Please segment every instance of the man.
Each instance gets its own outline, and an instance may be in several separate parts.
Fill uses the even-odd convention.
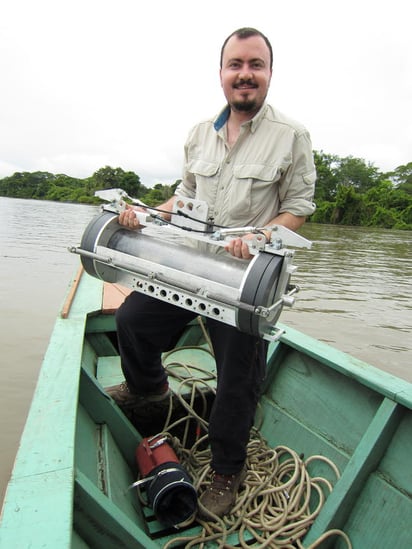
[[[278,224],[296,231],[316,208],[312,202],[316,177],[310,139],[305,128],[276,111],[265,102],[272,75],[273,53],[268,39],[256,29],[244,28],[234,32],[224,42],[221,53],[220,81],[228,104],[215,119],[198,124],[191,132],[185,147],[185,161],[183,178],[174,196],[159,208],[171,212],[176,196],[196,198],[208,202],[210,217],[216,225],[233,227],[250,225],[263,227]],[[200,498],[201,506],[211,513],[222,516],[230,511],[245,475],[246,450],[263,379],[265,375],[267,344],[263,339],[240,332],[235,328],[207,318],[208,327],[215,354],[218,376],[217,390],[209,421],[209,437],[212,455],[213,481]],[[117,319],[120,354],[126,383],[107,391],[123,408],[144,406],[149,402],[160,401],[169,395],[167,377],[161,363],[161,352],[173,346],[176,336],[196,314],[138,293],[132,293],[118,310]],[[251,235],[229,241],[225,252],[243,260],[251,258],[247,242]],[[137,229],[138,223],[132,207],[119,216],[119,223]],[[203,518],[211,517],[205,510]],[[270,229],[264,234],[270,238]]]

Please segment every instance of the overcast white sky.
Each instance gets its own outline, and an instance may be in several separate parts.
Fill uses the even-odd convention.
[[[192,0],[1,0],[0,9],[0,178],[18,171],[49,171],[83,178],[107,164],[136,172],[145,185],[174,182],[181,174],[183,145],[189,130],[197,122],[218,113],[225,103],[219,80],[219,55],[223,39],[239,26],[255,26],[270,38],[274,51],[274,72],[268,100],[279,109],[305,124],[311,133],[314,148],[328,153],[363,158],[385,172],[412,161],[412,32],[408,3],[404,0],[294,0],[221,0],[209,3]]]

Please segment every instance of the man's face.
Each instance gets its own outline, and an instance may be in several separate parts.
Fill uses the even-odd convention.
[[[269,88],[272,72],[270,66],[270,51],[262,36],[254,36],[244,39],[240,39],[233,35],[227,43],[224,49],[220,76],[222,89],[229,104],[233,111],[247,113],[253,116],[261,107],[266,97]]]

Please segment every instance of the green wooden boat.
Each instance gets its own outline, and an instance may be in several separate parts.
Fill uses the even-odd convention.
[[[83,273],[74,277],[50,340],[3,505],[0,529],[0,548],[76,548],[265,547],[305,548],[326,547],[365,549],[412,548],[412,385],[279,323],[279,334],[269,345],[268,372],[249,448],[246,487],[239,495],[240,504],[225,522],[203,523],[194,516],[176,527],[164,524],[146,500],[144,486],[131,487],[139,477],[134,453],[144,437],[165,432],[198,491],[207,481],[208,472],[202,461],[208,450],[204,438],[207,412],[215,386],[215,363],[202,322],[196,320],[188,326],[174,349],[163,357],[175,396],[163,417],[151,415],[148,421],[125,415],[103,389],[122,380],[116,337],[114,313],[126,290]],[[108,294],[108,289],[117,290],[117,295]]]
[[[0,545],[1,549],[18,548],[157,548],[180,536],[183,540],[201,534],[203,528],[195,522],[179,530],[164,529],[147,507],[142,506],[135,490],[127,489],[137,478],[134,454],[142,436],[101,388],[120,380],[119,358],[113,342],[115,327],[113,312],[102,311],[103,282],[84,274],[72,283],[73,296],[69,310],[65,309],[57,320],[44,361],[2,510]],[[310,547],[324,532],[339,528],[348,535],[354,548],[411,548],[412,488],[411,460],[412,450],[412,385],[351,357],[283,325],[284,335],[270,346],[268,378],[261,402],[259,431],[272,447],[286,446],[305,456],[322,455],[332,460],[340,470],[341,476],[302,541],[303,547]],[[192,324],[177,345],[183,362],[214,372],[213,357],[205,352],[200,325]],[[327,539],[331,547],[345,547],[346,542],[340,536]],[[233,532],[226,541],[227,545],[239,546],[238,533]],[[324,474],[325,463],[320,462],[311,473],[315,476]],[[218,547],[218,541],[211,541],[209,547]]]

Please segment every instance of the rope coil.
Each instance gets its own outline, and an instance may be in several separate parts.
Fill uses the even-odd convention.
[[[327,465],[336,480],[340,477],[339,470],[331,460],[321,455],[314,455],[304,459],[293,450],[285,446],[270,448],[256,427],[253,427],[247,450],[247,475],[243,487],[239,492],[231,513],[223,518],[215,517],[215,523],[196,519],[202,528],[202,533],[190,536],[181,535],[168,541],[162,549],[170,549],[174,546],[203,549],[206,543],[211,542],[218,548],[235,548],[227,540],[232,535],[237,533],[236,546],[248,549],[252,547],[282,549],[304,549],[302,541],[333,488],[333,483],[325,477],[309,475],[310,466],[320,461]],[[212,375],[209,371],[176,361],[169,361],[166,367],[169,376],[181,382],[175,396],[188,414],[172,423],[171,419],[173,406],[171,400],[163,431],[159,434],[168,438],[182,465],[192,478],[199,495],[207,488],[212,476],[210,465],[211,455],[208,445],[208,422],[202,417],[206,412],[205,388],[209,389]],[[348,549],[353,549],[349,537],[341,530],[333,529],[326,532],[306,549],[315,549],[331,536],[340,536],[344,541]],[[196,440],[190,448],[186,447],[190,424],[194,421],[198,424]],[[173,429],[185,422],[184,433],[180,440],[173,434]],[[196,412],[193,408],[196,399],[203,402],[201,413]],[[182,389],[191,389],[190,399],[183,398]],[[170,358],[179,348],[168,353],[165,357]],[[209,351],[203,347],[196,347],[197,350]],[[191,518],[185,526],[196,520]],[[199,376],[193,376],[194,368]]]

